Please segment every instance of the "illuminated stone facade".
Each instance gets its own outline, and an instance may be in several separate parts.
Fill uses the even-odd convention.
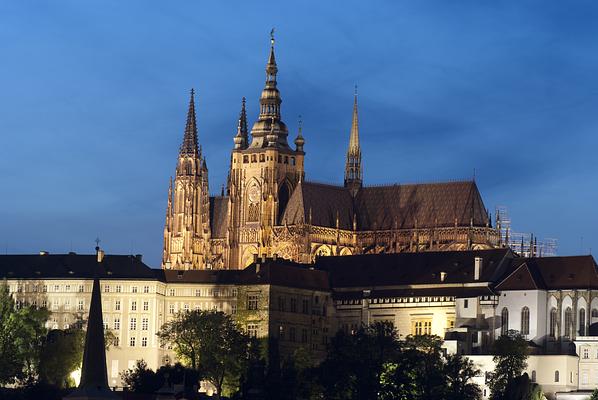
[[[437,250],[489,249],[500,246],[498,231],[493,228],[477,187],[473,181],[363,187],[363,172],[359,134],[357,93],[354,100],[352,123],[346,160],[344,186],[326,185],[306,181],[304,169],[305,141],[300,126],[292,148],[287,139],[289,133],[281,115],[281,97],[277,85],[277,68],[273,38],[266,69],[266,82],[260,98],[259,116],[249,133],[244,99],[235,136],[226,188],[219,196],[209,196],[206,163],[198,146],[194,100],[192,93],[183,143],[179,156],[174,182],[170,185],[165,227],[162,267],[166,269],[240,269],[250,264],[256,255],[274,256],[305,263],[313,262],[316,256],[411,252]]]

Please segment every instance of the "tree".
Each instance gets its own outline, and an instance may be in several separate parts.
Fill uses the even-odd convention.
[[[197,372],[184,367],[179,363],[172,365],[168,364],[160,367],[156,372],[147,367],[147,363],[143,360],[137,360],[134,367],[121,372],[120,376],[123,381],[130,390],[136,393],[153,394],[164,385],[165,378],[169,380],[169,384],[177,384],[198,382],[199,376]]]
[[[121,378],[125,385],[132,391],[138,393],[152,394],[160,388],[161,384],[155,372],[147,367],[147,363],[143,360],[137,360],[135,366],[120,373]]]
[[[15,307],[15,302],[11,295],[7,284],[3,282],[0,286],[0,384],[11,384],[20,381],[32,381],[36,373],[38,366],[41,345],[46,333],[44,325],[49,313],[44,309],[37,309],[31,306]]]
[[[598,400],[598,389],[595,389],[592,393],[589,399],[590,400]]]
[[[521,376],[523,371],[527,365],[528,350],[526,341],[522,335],[516,331],[510,330],[507,334],[500,337],[494,344],[493,351],[494,355],[493,360],[496,365],[490,381],[491,397],[492,400],[498,400],[507,399],[505,392],[510,382]]]
[[[56,329],[49,332],[42,349],[40,357],[39,370],[39,379],[43,382],[62,388],[74,386],[74,382],[70,376],[72,372],[80,368],[82,361],[84,348],[85,332],[81,329],[76,327],[65,330]]]
[[[444,365],[442,355],[442,341],[438,336],[425,335],[407,336],[407,338],[401,345],[399,355],[385,366],[380,378],[380,387],[379,398],[383,400],[432,399],[443,399],[446,391],[446,380],[443,374]]]
[[[319,366],[319,381],[324,389],[324,397],[328,399],[369,399],[377,397],[380,387],[380,377],[383,372],[384,364],[395,360],[399,346],[396,330],[388,323],[379,322],[369,326],[360,328],[356,333],[350,335],[341,331],[331,339],[326,360]]]
[[[456,354],[447,356],[444,368],[444,373],[447,383],[446,396],[446,400],[476,400],[481,398],[482,393],[480,387],[471,381],[472,379],[480,374],[480,370],[476,368],[473,362],[469,359],[460,355]]]
[[[158,335],[162,342],[170,344],[180,360],[195,370],[200,371],[201,375],[216,388],[217,396],[221,395],[225,382],[230,386],[238,386],[239,378],[247,363],[248,338],[239,328],[229,315],[215,311],[194,310],[177,314],[174,319],[163,325]]]

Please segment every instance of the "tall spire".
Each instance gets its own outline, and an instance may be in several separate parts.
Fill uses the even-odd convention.
[[[349,145],[346,158],[344,186],[351,189],[352,194],[355,195],[362,185],[362,176],[361,153],[359,138],[358,111],[357,92],[357,85],[355,87],[353,111]]]
[[[194,89],[191,89],[187,118],[183,142],[180,148],[180,155],[194,156],[198,156],[198,140],[194,99]]]
[[[97,275],[94,279],[93,284],[90,307],[87,325],[80,383],[77,389],[65,398],[70,399],[115,399],[117,398],[111,391],[108,385],[106,365],[106,358],[103,323],[102,318],[100,283]]]
[[[234,139],[235,149],[244,149],[247,147],[248,139],[247,117],[246,112],[246,99],[244,96],[242,99],[242,106],[239,118],[238,123],[237,133]]]

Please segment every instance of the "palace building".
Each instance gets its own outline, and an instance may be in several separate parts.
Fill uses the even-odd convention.
[[[217,310],[231,315],[248,335],[260,339],[265,351],[273,346],[281,361],[301,350],[315,363],[325,358],[328,344],[339,330],[350,334],[365,326],[378,322],[391,323],[402,340],[409,335],[430,334],[440,336],[446,353],[467,355],[483,373],[473,379],[483,390],[485,400],[489,397],[488,376],[494,369],[491,349],[495,339],[511,330],[519,331],[528,342],[530,351],[526,371],[532,380],[540,384],[547,397],[554,400],[556,393],[594,389],[598,384],[598,267],[592,256],[540,257],[521,257],[508,248],[484,250],[408,252],[393,254],[318,257],[314,264],[301,264],[279,258],[260,257],[243,270],[175,270],[153,269],[143,263],[140,256],[106,255],[99,249],[95,255],[63,254],[0,255],[0,277],[7,286],[17,308],[30,306],[47,308],[51,314],[45,326],[50,329],[66,329],[87,320],[94,278],[100,279],[104,328],[112,332],[116,340],[108,349],[106,362],[110,386],[122,386],[121,373],[143,358],[152,370],[177,360],[172,350],[160,345],[156,332],[180,312],[194,310]]]
[[[493,227],[475,182],[471,181],[400,185],[396,184],[368,187],[363,185],[363,169],[359,133],[357,93],[355,95],[343,185],[326,185],[306,180],[304,168],[306,142],[300,126],[291,146],[288,139],[289,131],[282,119],[281,108],[282,99],[277,84],[278,67],[272,38],[266,69],[266,82],[260,98],[259,115],[250,132],[244,97],[233,144],[226,188],[219,196],[209,196],[208,169],[198,141],[194,92],[191,93],[184,136],[180,150],[174,179],[170,183],[164,232],[162,269],[240,269],[250,264],[256,256],[278,256],[298,262],[309,263],[319,256],[485,249],[501,247],[499,231]]]

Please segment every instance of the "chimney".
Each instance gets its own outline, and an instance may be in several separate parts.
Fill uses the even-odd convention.
[[[446,272],[442,271],[440,273],[440,281],[443,282],[445,281],[447,274]]]
[[[104,256],[105,255],[104,251],[99,248],[99,247],[100,246],[96,247],[96,251],[97,261],[99,263],[103,262]]]
[[[142,262],[142,259],[143,255],[141,254],[136,254],[135,257],[139,262]]]
[[[482,273],[483,260],[482,257],[475,257],[474,266],[474,280],[480,280]]]

